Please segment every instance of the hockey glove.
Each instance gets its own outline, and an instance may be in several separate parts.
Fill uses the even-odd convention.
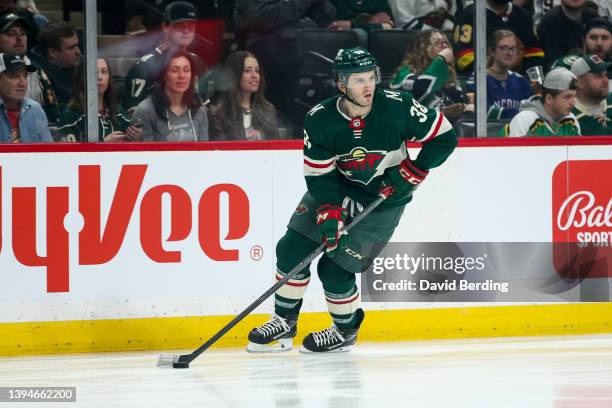
[[[381,186],[381,191],[390,186],[394,188],[394,192],[392,198],[397,199],[411,195],[424,179],[428,175],[428,171],[419,170],[408,157],[397,166],[393,168],[389,171],[388,176],[383,182],[383,186]]]
[[[348,216],[348,211],[341,207],[329,204],[325,204],[317,208],[317,213],[316,222],[319,228],[321,235],[322,243],[324,243],[329,256],[334,256],[338,247],[343,248],[346,244],[346,235],[340,233],[340,229],[343,227]]]

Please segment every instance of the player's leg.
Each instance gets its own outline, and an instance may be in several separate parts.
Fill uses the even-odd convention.
[[[296,336],[298,315],[302,304],[302,299],[310,279],[310,273],[309,266],[307,266],[278,290],[275,294],[275,312],[271,320],[253,329],[248,336],[250,342],[246,350],[250,352],[272,352],[287,351],[292,348],[292,339]],[[312,252],[316,249],[317,244],[289,228],[286,233],[279,241],[276,248],[277,264],[276,281],[285,277],[284,273],[290,271]]]
[[[323,256],[318,263],[318,274],[323,286],[328,309],[334,323],[331,327],[321,331],[311,333],[304,338],[302,352],[342,352],[349,351],[356,342],[359,328],[364,319],[364,311],[360,308],[359,293],[356,283],[356,277],[354,273],[345,270],[332,261],[328,256]]]
[[[305,337],[302,351],[318,352],[341,351],[349,351],[357,340],[357,333],[364,318],[364,312],[359,306],[359,295],[356,283],[356,274],[366,270],[374,258],[383,250],[393,233],[403,212],[403,206],[397,207],[375,210],[350,232],[350,241],[347,247],[338,251],[334,257],[323,256],[318,265],[318,273],[324,287],[326,299],[330,313],[334,322],[333,326],[323,331],[312,333]]]

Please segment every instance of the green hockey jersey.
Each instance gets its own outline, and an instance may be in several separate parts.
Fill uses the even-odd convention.
[[[518,137],[527,136],[577,136],[581,135],[581,128],[573,113],[554,120],[550,116],[543,107],[539,96],[534,96],[529,99],[522,102],[520,106],[520,111],[500,132],[502,136]]]
[[[340,110],[342,98],[338,96],[326,100],[312,108],[306,115],[304,131],[304,170],[308,191],[318,202],[342,205],[347,197],[364,206],[377,199],[381,181],[391,167],[396,166],[408,156],[407,143],[413,141],[421,143],[423,147],[414,162],[419,169],[428,170],[442,164],[453,151],[457,143],[454,130],[443,114],[427,108],[415,100],[410,93],[383,89],[376,89],[371,111],[363,117],[350,118]],[[387,206],[405,204],[412,198],[408,196],[383,203]]]
[[[449,78],[448,66],[443,58],[437,56],[426,69],[419,75],[414,72],[407,66],[402,66],[394,76],[389,85],[391,89],[400,89],[406,91],[411,92],[418,101],[429,108],[439,108],[443,103],[443,95],[441,92]]]
[[[612,135],[612,95],[609,94],[606,100],[603,100],[598,106],[589,106],[582,103],[577,99],[573,112],[580,125],[582,135],[601,136],[608,135]]]

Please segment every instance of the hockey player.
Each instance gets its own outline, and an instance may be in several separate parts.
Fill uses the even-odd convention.
[[[280,279],[323,242],[327,249],[319,261],[317,271],[323,285],[326,301],[334,324],[327,329],[309,334],[303,340],[302,352],[317,352],[348,351],[356,341],[358,330],[364,318],[364,312],[359,306],[359,296],[355,274],[363,271],[390,239],[413,192],[428,174],[429,170],[442,164],[455,148],[457,141],[453,128],[442,114],[421,105],[409,93],[376,88],[380,81],[380,70],[374,57],[360,47],[339,50],[334,62],[334,71],[340,95],[324,101],[310,110],[305,118],[304,141],[304,168],[307,190],[290,220],[286,234],[280,239],[276,247],[277,261],[276,280]],[[249,332],[249,352],[285,351],[292,349],[292,338],[296,335],[298,315],[305,290],[310,280],[310,270],[308,266],[275,293],[275,313],[271,320]],[[350,241],[338,232],[352,217],[377,198],[380,190],[392,186],[395,192],[351,231]],[[418,157],[412,162],[407,152],[408,141],[416,141],[423,145]]]

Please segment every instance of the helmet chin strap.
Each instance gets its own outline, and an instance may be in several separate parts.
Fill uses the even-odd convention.
[[[346,92],[342,92],[340,89],[339,91],[341,95],[341,97],[349,101],[349,102],[362,108],[366,108],[369,106],[367,105],[363,105],[359,103],[348,95],[348,88],[345,84]]]

